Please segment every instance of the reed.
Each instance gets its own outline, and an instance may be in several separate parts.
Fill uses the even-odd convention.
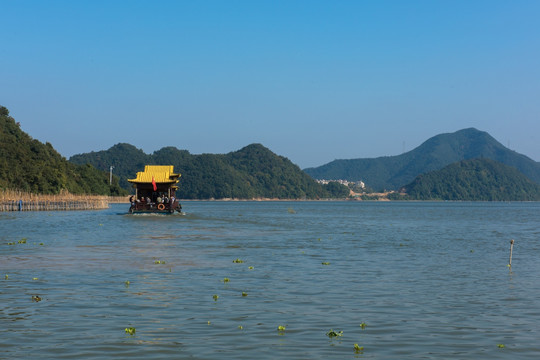
[[[60,194],[52,195],[31,193],[15,190],[0,189],[0,211],[40,211],[63,210],[91,210],[104,209],[109,207],[109,203],[113,203],[128,202],[128,197],[115,197],[95,195],[78,195],[72,194],[66,191],[61,191]]]

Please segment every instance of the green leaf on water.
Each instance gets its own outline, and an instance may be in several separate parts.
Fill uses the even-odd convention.
[[[155,260],[155,262],[153,263],[158,264],[165,264],[166,262],[162,260]]]
[[[322,262],[322,265],[330,265],[330,262]]]
[[[129,328],[125,328],[125,332],[130,335],[134,335],[136,333],[136,329],[133,327],[127,327]]]
[[[245,297],[249,296],[248,295],[246,292],[242,292],[242,296]]]
[[[327,336],[331,338],[336,337],[341,337],[343,335],[343,331],[337,331],[337,332],[332,329],[330,331],[326,333]]]
[[[5,280],[8,280],[8,276],[9,277],[7,273],[5,276]]]
[[[363,346],[359,346],[359,344],[355,343],[354,345],[354,349],[356,353],[361,353],[364,349],[364,347]]]
[[[217,301],[219,297],[217,294],[214,294],[213,297],[214,301]]]
[[[230,279],[226,277],[223,279],[224,284],[225,283],[231,282],[230,281]]]
[[[366,324],[365,322],[362,322],[360,325],[361,328],[364,329],[365,329],[367,325]]]
[[[282,332],[286,330],[286,326],[280,325],[279,325],[277,329],[279,332]]]
[[[128,280],[126,281],[124,282],[126,283],[124,283],[126,287],[129,287],[130,283],[130,281]]]
[[[42,299],[41,297],[37,295],[33,295],[32,297],[32,301],[36,302],[40,302]]]
[[[249,266],[248,268],[249,270],[253,270],[255,268],[253,266]]]
[[[234,260],[233,259],[233,263],[243,263],[244,261],[238,258]]]
[[[497,344],[498,348],[505,348],[505,345],[503,344]]]

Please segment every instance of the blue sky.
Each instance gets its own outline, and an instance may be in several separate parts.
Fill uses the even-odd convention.
[[[539,162],[540,158],[540,1],[261,1],[24,1],[0,0],[0,104],[8,108],[23,130],[42,142],[48,141],[64,156],[107,149],[118,142],[128,142],[150,154],[164,146],[174,146],[195,153],[226,153],[259,142],[303,168],[322,165],[332,160],[396,155],[412,149],[434,135],[472,127],[488,132],[505,145]]]

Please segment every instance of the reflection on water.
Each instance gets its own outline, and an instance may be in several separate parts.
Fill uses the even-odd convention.
[[[177,358],[205,359],[302,358],[314,359],[372,358],[383,359],[421,358],[528,359],[540,355],[540,292],[538,251],[540,247],[540,203],[394,203],[313,202],[187,202],[182,216],[128,216],[124,205],[115,205],[104,211],[0,213],[0,358],[49,358],[80,359],[116,357],[146,359]],[[510,238],[516,239],[511,272],[507,267]],[[329,330],[343,331],[343,336],[328,338]],[[126,334],[125,327],[136,327],[135,335]],[[356,343],[365,348],[361,354],[353,351]]]

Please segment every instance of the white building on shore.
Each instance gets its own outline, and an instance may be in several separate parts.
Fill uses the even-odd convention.
[[[351,187],[357,186],[363,189],[364,187],[365,189],[365,183],[362,181],[358,181],[354,182],[346,180],[342,180],[340,179],[336,180],[316,179],[317,182],[321,184],[327,184],[331,182],[336,182],[346,186]]]

